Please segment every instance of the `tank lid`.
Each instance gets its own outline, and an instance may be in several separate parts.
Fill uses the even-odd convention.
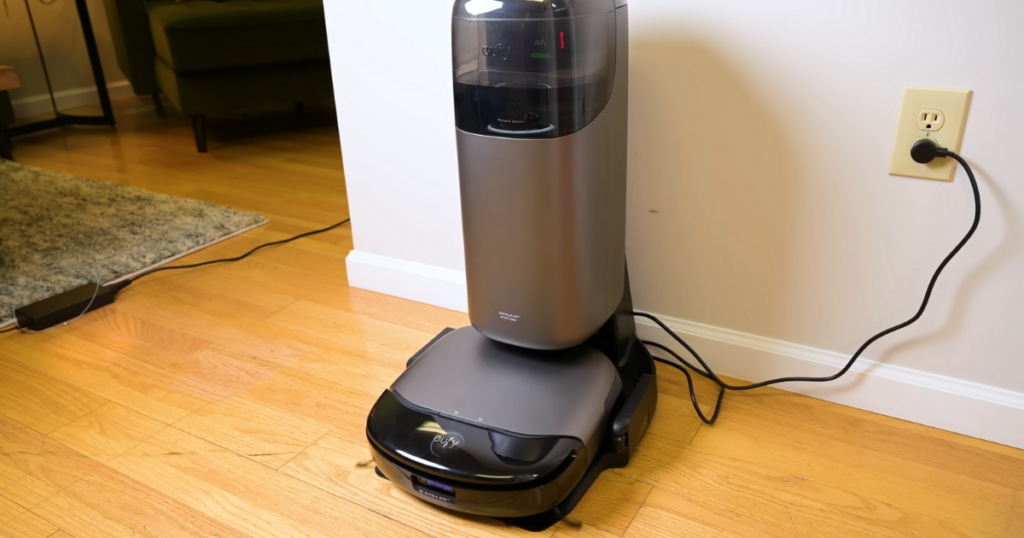
[[[461,19],[556,19],[573,18],[611,11],[625,4],[625,0],[456,0],[452,18]]]

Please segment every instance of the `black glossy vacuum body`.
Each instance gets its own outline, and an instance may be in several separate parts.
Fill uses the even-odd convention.
[[[457,511],[494,517],[529,530],[543,530],[568,515],[604,469],[625,466],[653,416],[657,398],[654,362],[637,338],[624,251],[628,45],[625,0],[457,0],[453,20],[455,103],[471,327],[445,330],[409,360],[406,370],[380,398],[368,418],[367,434],[378,473],[427,502]]]
[[[626,467],[655,413],[657,388],[653,359],[636,337],[628,284],[619,308],[592,339],[568,351],[532,352],[486,339],[478,340],[471,335],[480,335],[471,327],[444,331],[409,360],[407,372],[381,396],[371,412],[367,426],[368,443],[379,474],[427,502],[453,510],[494,517],[527,530],[542,531],[569,514],[604,469]],[[566,391],[575,392],[600,376],[600,371],[546,393],[534,387],[517,396],[502,391],[509,370],[537,368],[543,360],[556,367],[562,365],[551,354],[566,355],[570,368],[593,367],[591,353],[611,365],[617,382],[610,405],[603,400],[581,401],[566,398],[556,410],[534,398],[539,395],[557,398]],[[502,408],[530,423],[549,418],[557,423],[575,415],[583,420],[551,435],[533,435],[497,427],[489,417],[477,417],[469,408]],[[470,404],[463,410],[423,406],[405,397],[401,383],[408,380],[419,381],[418,367],[448,377],[432,388],[441,395],[437,400],[455,398],[456,404]],[[573,432],[585,427],[592,411],[599,411],[596,430],[583,440]],[[463,359],[469,372],[443,364],[452,355]],[[490,377],[481,375],[481,364],[497,366]],[[410,398],[428,398],[421,389],[409,391]],[[473,387],[461,402],[458,397],[466,383]],[[544,372],[536,372],[535,384],[544,385]],[[480,399],[480,392],[492,391],[494,395]]]

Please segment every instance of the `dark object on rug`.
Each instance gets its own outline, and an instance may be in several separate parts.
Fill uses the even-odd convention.
[[[81,286],[16,310],[16,324],[18,328],[39,331],[73,320],[99,308],[112,304],[116,294],[131,281],[123,281],[106,287],[98,283],[90,282]]]
[[[219,206],[34,168],[7,161],[0,161],[0,327],[12,321],[15,309],[75,288],[89,282],[107,283],[137,273],[267,222],[264,217]]]

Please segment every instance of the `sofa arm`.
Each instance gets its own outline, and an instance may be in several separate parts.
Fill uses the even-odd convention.
[[[156,54],[151,33],[146,0],[103,0],[119,65],[122,71],[128,78],[136,94],[141,95],[158,93],[160,89],[155,75],[155,62]]]

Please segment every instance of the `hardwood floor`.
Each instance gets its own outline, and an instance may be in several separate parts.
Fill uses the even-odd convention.
[[[365,415],[377,397],[401,371],[407,358],[444,327],[468,324],[464,314],[347,287],[344,258],[352,245],[350,228],[345,228],[266,250],[240,262],[154,275],[127,288],[114,304],[57,331],[0,335],[0,537],[240,536],[524,536],[530,534],[487,519],[456,516],[418,501],[375,476],[364,436]],[[703,428],[690,407],[682,374],[661,368],[659,410],[630,467],[605,473],[566,522],[537,536],[575,537],[646,536],[743,537],[1024,537],[1024,451],[997,445],[773,389],[728,394],[720,422]],[[16,140],[15,157],[26,164],[258,212],[272,219],[269,225],[192,255],[187,261],[211,260],[338,221],[348,215],[339,143],[332,117],[309,110],[302,126],[289,108],[210,121],[210,153],[196,154],[187,118],[157,118],[147,97],[116,102],[118,129],[68,129]],[[713,387],[701,384],[701,403],[712,405]]]

